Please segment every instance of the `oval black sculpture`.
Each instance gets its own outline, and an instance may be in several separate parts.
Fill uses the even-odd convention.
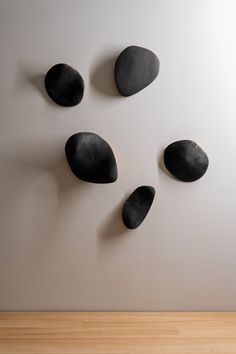
[[[124,204],[122,214],[122,218],[124,223],[126,227],[130,229],[134,229],[138,227],[143,221],[148,213],[151,206],[153,202],[155,195],[155,189],[151,186],[140,186],[130,195]]]
[[[48,71],[45,77],[45,86],[48,94],[54,102],[62,106],[74,106],[80,103],[83,97],[84,91],[84,82],[82,77],[79,72],[74,69],[70,66],[66,64],[56,64]]]
[[[119,55],[116,61],[115,66],[115,79],[118,90],[122,96],[129,96],[134,94],[145,88],[147,86],[156,78],[159,72],[160,62],[156,55],[151,51],[145,48],[137,46],[129,46]]]
[[[76,176],[82,180],[89,182],[96,183],[110,183],[115,182],[118,176],[116,160],[113,152],[110,146],[106,141],[96,134],[87,132],[83,132],[72,135],[69,139],[66,144],[65,149],[65,153],[70,167],[72,171]]]
[[[171,144],[165,149],[164,154],[164,162],[166,167],[171,174],[181,181],[190,182],[197,180],[203,176],[207,170],[209,163],[207,154],[203,151],[201,147],[194,142],[190,140],[180,140],[182,141],[177,141]]]

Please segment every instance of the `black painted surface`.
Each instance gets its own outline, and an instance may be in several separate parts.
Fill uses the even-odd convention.
[[[201,147],[194,142],[190,140],[180,140],[182,141],[177,141],[171,144],[165,149],[164,154],[164,162],[166,167],[171,174],[181,181],[190,182],[197,180],[203,176],[207,170],[209,163],[207,154],[203,151]]]
[[[84,91],[84,82],[82,77],[79,72],[74,69],[70,66],[66,64],[56,64],[48,71],[45,77],[45,86],[48,94],[54,102],[62,106],[74,106],[80,103],[83,97]]]
[[[130,229],[134,229],[138,227],[143,221],[148,213],[151,206],[153,202],[155,195],[155,189],[151,186],[140,186],[130,195],[124,204],[122,214],[123,221],[126,227]]]
[[[66,156],[70,167],[72,171],[76,176],[82,180],[89,182],[96,183],[110,183],[115,182],[118,176],[116,160],[113,152],[110,146],[106,141],[96,134],[87,132],[82,132],[73,135],[69,138],[66,144],[65,149]]]
[[[115,66],[115,79],[118,90],[122,96],[129,96],[134,94],[145,88],[147,86],[156,78],[159,72],[160,62],[156,55],[151,51],[145,48],[140,47],[136,46],[129,46],[119,55],[116,61]]]

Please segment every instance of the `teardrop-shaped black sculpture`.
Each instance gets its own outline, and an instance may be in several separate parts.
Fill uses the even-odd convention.
[[[65,149],[65,153],[70,167],[72,171],[76,176],[82,180],[89,182],[96,183],[111,183],[116,181],[118,176],[116,160],[113,152],[109,144],[103,139],[98,135],[93,133],[87,132],[82,132],[73,135],[69,138],[66,144]]]
[[[115,66],[115,79],[118,90],[122,96],[129,96],[134,94],[140,91],[150,84],[157,76],[159,72],[160,63],[158,58],[153,52],[148,49],[137,46],[129,46],[119,55],[116,61]]]
[[[53,101],[62,106],[74,106],[80,103],[83,97],[84,91],[84,82],[82,77],[79,72],[74,69],[69,65],[60,63],[53,66],[47,73],[45,77],[45,87],[49,96],[50,96]]]
[[[122,218],[124,223],[126,227],[130,229],[134,229],[138,227],[143,221],[148,213],[151,206],[153,202],[155,195],[155,189],[151,186],[141,186],[134,190],[134,191],[128,198],[124,204],[122,214]]]
[[[206,153],[203,149],[194,142],[190,140],[180,140],[168,145],[164,152],[164,162],[166,167],[171,174],[178,179],[182,181],[188,182],[192,182],[199,179],[204,175],[207,170],[209,163],[208,157]]]

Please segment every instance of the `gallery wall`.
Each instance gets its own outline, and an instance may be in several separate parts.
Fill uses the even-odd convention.
[[[236,242],[236,44],[235,1],[231,0],[99,0],[0,0],[0,183],[0,310],[231,310],[236,310],[235,256]],[[65,143],[70,136],[78,132],[93,132],[100,135],[109,142],[116,156],[119,176],[116,182],[109,184],[92,184],[78,180],[68,167],[64,151]],[[114,82],[114,64],[118,54],[130,44],[152,49],[160,60],[160,72],[156,80],[142,91],[130,97],[120,97]],[[168,144],[181,139],[193,139],[207,152],[210,163],[207,173],[198,181],[190,183],[177,181],[168,174],[163,163],[163,151]],[[78,106],[68,108],[56,105],[47,95],[44,85],[44,76],[51,66],[59,62],[68,64],[80,71],[85,83],[84,98]],[[122,204],[131,192],[140,185],[153,185],[156,190],[155,200],[145,221],[135,231],[124,228],[121,217]]]

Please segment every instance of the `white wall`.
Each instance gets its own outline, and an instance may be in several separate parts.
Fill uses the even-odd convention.
[[[236,137],[236,2],[232,0],[79,0],[0,0],[0,51],[1,55],[0,76],[0,223],[0,310],[236,310]],[[80,131],[91,131],[99,134],[111,144],[117,157],[120,178],[116,183],[108,185],[95,185],[81,182],[73,176],[67,165],[64,154],[64,144],[69,136]],[[151,49],[159,56],[161,68],[158,79],[141,92],[128,98],[119,97],[114,85],[113,70],[115,57],[128,45],[140,45]],[[180,183],[166,174],[161,161],[164,146],[178,139],[192,139],[199,143],[208,153],[210,164],[207,174],[195,183]],[[81,105],[71,108],[63,108],[56,105],[46,96],[43,84],[43,76],[51,66],[64,61],[79,70],[85,81],[85,95]],[[145,222],[135,231],[127,231],[122,225],[120,214],[121,204],[131,191],[141,184],[152,184],[157,190],[156,199]]]

